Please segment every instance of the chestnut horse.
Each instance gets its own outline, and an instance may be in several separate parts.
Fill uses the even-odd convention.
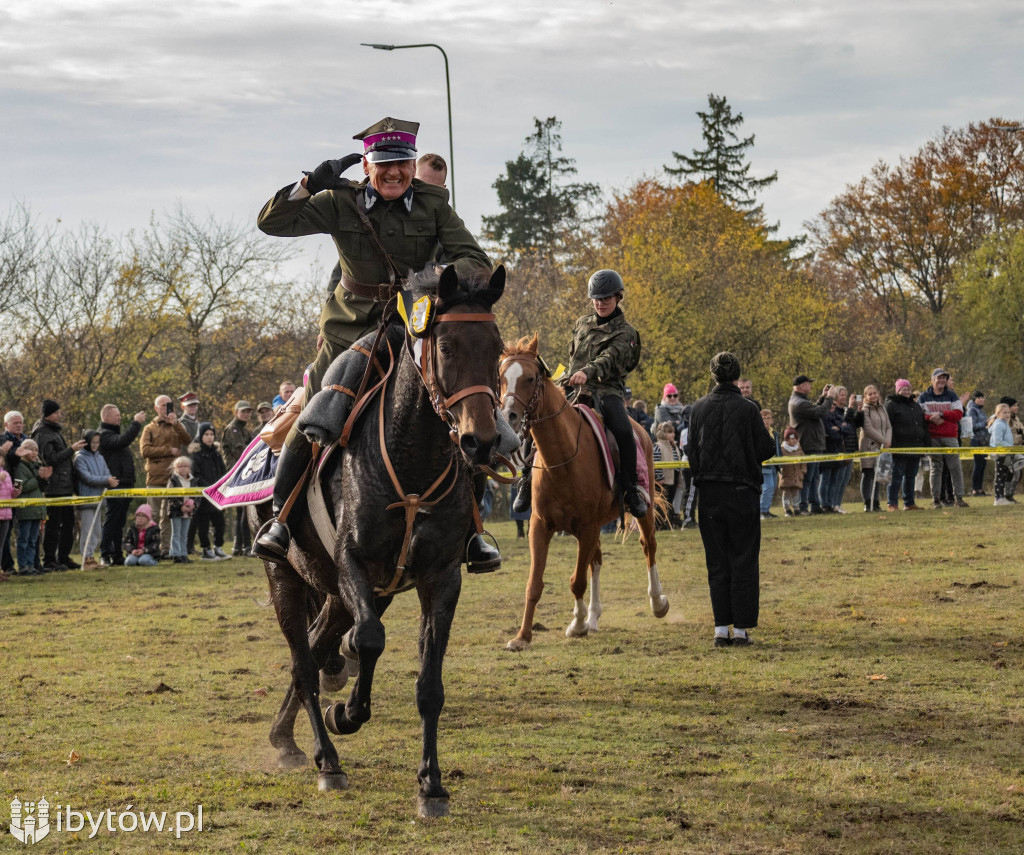
[[[567,637],[579,637],[598,630],[601,609],[599,579],[602,559],[600,528],[620,515],[621,489],[609,489],[596,437],[578,410],[569,403],[562,390],[552,382],[538,356],[537,335],[506,345],[499,368],[503,412],[514,429],[531,434],[537,451],[532,474],[532,516],[529,531],[531,566],[526,590],[524,614],[520,631],[506,646],[509,650],[526,650],[531,642],[535,610],[543,589],[543,578],[551,537],[558,531],[567,531],[578,540],[577,560],[569,585],[576,602],[572,620],[566,630]],[[656,565],[655,508],[652,501],[645,516],[639,519],[640,543],[647,561],[649,598],[653,614],[659,619],[667,614],[670,604],[663,594]],[[632,422],[653,481],[653,448],[651,438],[636,422]],[[592,579],[589,610],[584,601],[589,566]]]

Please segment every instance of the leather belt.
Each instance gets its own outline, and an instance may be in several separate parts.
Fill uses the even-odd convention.
[[[371,285],[358,282],[342,273],[341,284],[344,289],[359,296],[383,303],[387,301],[401,289],[401,283]]]

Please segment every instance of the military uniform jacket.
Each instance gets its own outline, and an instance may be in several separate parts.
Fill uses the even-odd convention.
[[[587,377],[586,390],[601,397],[610,395],[624,399],[625,379],[638,363],[641,349],[639,333],[626,321],[622,312],[615,310],[619,313],[603,323],[599,323],[600,317],[595,313],[580,318],[575,324],[569,356],[570,365],[564,377],[568,378],[578,371],[582,371]]]
[[[446,258],[464,275],[474,269],[492,269],[491,261],[448,203],[449,194],[446,189],[414,179],[411,210],[407,209],[404,197],[388,202],[379,196],[366,214],[384,246],[401,273],[419,271],[432,261],[439,244]],[[343,275],[357,282],[369,285],[388,283],[388,268],[377,251],[358,215],[357,195],[364,193],[367,181],[362,181],[337,190],[327,190],[310,197],[288,201],[294,184],[283,188],[262,208],[257,225],[265,233],[276,236],[291,237],[323,233],[330,235],[335,242]],[[382,308],[371,299],[348,292],[339,284],[328,298],[320,317],[320,331],[332,343],[346,347],[377,326]]]

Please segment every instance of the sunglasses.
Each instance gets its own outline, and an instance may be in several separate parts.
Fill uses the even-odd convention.
[[[669,394],[664,397],[668,398],[678,398],[678,394],[676,393],[672,393],[674,394]]]

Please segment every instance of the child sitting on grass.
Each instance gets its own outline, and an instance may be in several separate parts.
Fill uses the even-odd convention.
[[[130,525],[124,539],[124,546],[126,554],[125,565],[130,566],[157,566],[161,552],[160,535],[159,526],[152,521],[152,510],[150,504],[144,504],[139,506],[135,513],[134,523]]]

